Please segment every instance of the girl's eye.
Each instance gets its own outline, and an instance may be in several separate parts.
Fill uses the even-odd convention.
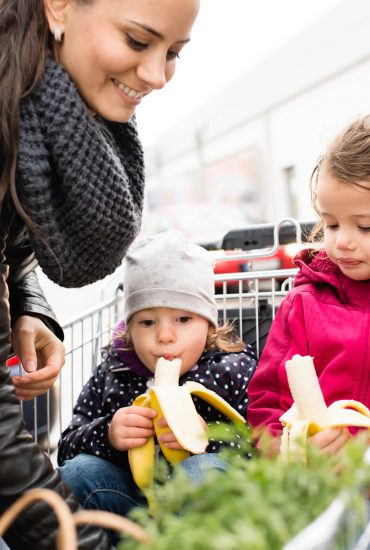
[[[179,53],[174,51],[171,51],[171,50],[167,52],[167,60],[170,61],[177,59],[175,58],[179,59],[180,57]]]
[[[134,50],[137,51],[141,51],[145,50],[148,46],[148,44],[143,42],[141,42],[133,38],[131,35],[127,34],[126,35],[126,41],[129,46],[130,47]]]
[[[362,227],[359,227],[360,231],[365,232],[370,232],[370,227],[366,226],[364,227],[360,226]]]
[[[325,228],[331,230],[335,230],[339,227],[338,226],[337,224],[327,224],[326,223]]]
[[[183,324],[187,323],[193,318],[189,316],[182,316],[178,318],[178,321]]]
[[[155,321],[147,319],[145,320],[139,321],[139,325],[146,327],[149,327],[153,325]]]

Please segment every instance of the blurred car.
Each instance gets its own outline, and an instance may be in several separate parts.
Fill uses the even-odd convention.
[[[57,422],[58,398],[58,391],[56,383],[47,393],[45,393],[32,400],[22,401],[23,416],[26,429],[44,450],[48,450],[48,432],[49,434]],[[25,374],[17,356],[15,355],[8,358],[7,363],[11,376],[17,376]],[[49,447],[51,444],[51,451],[55,447],[56,443],[49,441]],[[49,406],[49,415],[48,413]]]
[[[302,245],[297,243],[294,225],[283,225],[279,232],[279,246],[273,254],[269,253],[274,243],[274,224],[255,224],[242,229],[229,231],[223,238],[221,246],[222,250],[214,250],[215,257],[222,252],[226,255],[242,254],[247,251],[253,253],[253,251],[266,249],[266,255],[248,259],[217,260],[214,268],[215,274],[240,273],[250,271],[258,272],[296,268],[293,259],[300,249],[307,246],[309,236],[316,222],[301,222]],[[226,286],[226,291],[231,293],[239,291],[239,280],[229,280]],[[222,281],[215,281],[216,294],[224,292],[225,286]],[[259,281],[261,290],[264,286],[271,288],[271,279]],[[243,292],[248,292],[248,282],[243,281]],[[275,283],[277,289],[281,285],[282,279],[277,278]],[[206,244],[206,249],[212,249],[212,244]],[[317,246],[312,242],[310,246]]]

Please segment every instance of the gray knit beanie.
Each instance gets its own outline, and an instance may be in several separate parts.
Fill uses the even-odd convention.
[[[124,281],[125,317],[126,323],[134,313],[143,309],[155,307],[164,307],[180,309],[198,314],[209,320],[213,325],[217,327],[217,308],[214,296],[213,264],[209,254],[206,250],[190,241],[180,232],[176,230],[170,230],[136,242],[131,246],[126,256],[126,267]]]

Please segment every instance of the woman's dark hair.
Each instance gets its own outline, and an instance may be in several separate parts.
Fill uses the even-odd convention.
[[[20,102],[23,97],[29,94],[42,77],[48,40],[48,28],[43,0],[0,0],[0,143],[0,156],[4,162],[0,176],[0,203],[3,199],[9,188],[16,208],[24,218],[23,210],[20,206],[16,191],[15,182],[16,165],[18,153]]]
[[[320,158],[313,171],[310,180],[311,200],[313,208],[320,218],[320,213],[317,204],[317,195],[316,191],[319,174],[324,171],[328,173],[336,179],[341,182],[362,187],[362,182],[370,182],[370,114],[356,120],[347,126],[333,141],[329,146],[325,154]],[[313,230],[310,236],[310,240],[317,240],[322,238],[323,222],[320,220]]]

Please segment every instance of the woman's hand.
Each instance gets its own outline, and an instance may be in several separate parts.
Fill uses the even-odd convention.
[[[65,349],[63,344],[45,324],[41,320],[36,317],[24,315],[18,318],[14,325],[12,332],[12,343],[14,352],[16,353],[24,369],[27,373],[23,376],[14,376],[13,380],[15,387],[15,392],[19,399],[26,400],[31,399],[47,391],[54,383],[65,361]]]
[[[349,439],[350,439],[351,435],[347,427],[340,427],[336,428],[327,428],[323,430],[311,437],[309,441],[316,445],[323,454],[329,455],[333,455],[339,452]]]
[[[154,435],[153,419],[156,415],[156,411],[150,408],[135,406],[119,408],[114,415],[109,426],[108,435],[110,444],[118,451],[125,451],[131,448],[139,447],[145,444],[149,437]]]

